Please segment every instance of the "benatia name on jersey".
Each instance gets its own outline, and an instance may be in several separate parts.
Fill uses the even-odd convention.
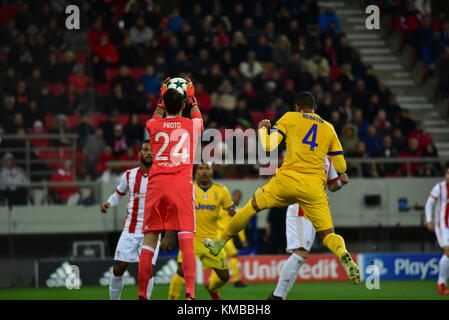
[[[207,318],[209,315],[212,308],[213,307],[199,307],[201,306],[196,307],[188,306],[186,304],[182,307],[178,307],[177,314],[180,315],[203,315]]]

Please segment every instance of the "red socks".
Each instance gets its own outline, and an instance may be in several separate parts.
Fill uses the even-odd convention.
[[[194,251],[194,233],[188,232],[178,232],[178,238],[179,246],[182,253],[182,267],[184,275],[186,291],[186,295],[189,294],[193,298],[195,297],[194,290],[195,285],[196,269],[196,263]],[[140,289],[140,281],[139,283],[139,291]],[[139,273],[140,275],[140,268]]]
[[[138,300],[148,300],[147,294],[147,290],[152,270],[152,261],[154,253],[154,248],[146,246],[142,246],[139,262],[138,277]]]

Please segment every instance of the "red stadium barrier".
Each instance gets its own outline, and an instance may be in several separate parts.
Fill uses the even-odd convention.
[[[256,255],[254,256],[239,256],[241,277],[243,282],[263,283],[264,282],[277,282],[281,269],[286,259],[288,259],[289,255]],[[308,257],[306,262],[301,268],[297,280],[302,282],[325,281],[348,281],[348,278],[337,257],[331,254],[313,254]],[[204,276],[205,281],[207,281],[210,271],[206,270]],[[352,258],[357,259],[356,254]]]

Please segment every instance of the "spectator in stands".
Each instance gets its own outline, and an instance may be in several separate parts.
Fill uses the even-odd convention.
[[[96,127],[94,133],[94,134],[89,135],[87,139],[86,144],[83,150],[83,155],[84,155],[87,173],[93,177],[97,176],[96,168],[96,164],[98,159],[100,155],[107,146],[105,141],[103,138],[103,129],[100,127]]]
[[[195,85],[195,94],[198,101],[199,105],[201,105],[201,110],[208,111],[211,109],[211,98],[210,94],[206,91],[205,90],[204,85],[200,82]]]
[[[346,92],[350,92],[353,88],[355,82],[355,78],[352,73],[351,67],[352,66],[348,63],[341,65],[340,72],[340,74],[337,79],[342,85],[342,89]]]
[[[377,114],[377,115],[374,120],[374,125],[378,130],[380,132],[383,134],[389,133],[391,131],[392,127],[392,126],[391,122],[387,119],[387,115],[385,111],[386,110],[380,109]]]
[[[50,179],[50,185],[48,188],[52,201],[57,204],[77,204],[80,198],[80,188],[76,186],[72,185],[64,186],[55,185],[51,185],[51,183],[71,183],[76,181],[75,175],[73,171],[72,164],[72,160],[68,159],[65,159],[61,168],[57,169]]]
[[[417,121],[415,128],[409,133],[408,138],[409,139],[410,139],[414,138],[418,140],[419,148],[420,152],[424,152],[426,148],[426,145],[430,144],[433,145],[434,143],[432,138],[430,134],[425,131],[423,122],[419,121],[418,123]]]
[[[387,118],[391,123],[392,124],[396,123],[396,120],[399,115],[401,111],[401,107],[398,104],[395,96],[394,95],[390,95],[388,98],[388,102],[387,102],[385,110],[387,114]]]
[[[327,7],[319,16],[319,23],[320,29],[324,31],[328,31],[330,23],[335,21],[337,30],[341,29],[340,28],[340,22],[338,17],[335,12],[335,10],[331,7]]]
[[[28,91],[31,98],[36,98],[41,92],[46,83],[42,78],[41,75],[41,71],[39,68],[35,68],[32,73],[31,79],[27,82]]]
[[[311,74],[314,79],[316,79],[318,75],[318,70],[321,70],[322,74],[328,78],[330,69],[328,61],[319,54],[319,52],[315,52],[312,57],[308,60],[306,64],[307,68],[307,71]]]
[[[351,94],[352,100],[354,105],[358,108],[366,108],[364,107],[368,104],[368,100],[367,93],[365,83],[362,79],[357,79],[355,85],[355,87]]]
[[[407,109],[402,109],[398,117],[397,117],[395,126],[399,128],[403,133],[407,137],[413,129],[415,129],[416,125],[416,121],[413,120],[410,111]]]
[[[401,152],[400,157],[403,158],[417,158],[421,157],[422,153],[419,149],[419,143],[417,139],[415,138],[410,138],[412,139],[408,139],[408,147],[405,151]],[[421,165],[421,163],[416,162],[412,162],[410,163],[404,162],[401,167],[402,173],[404,175],[408,175],[408,172],[411,176],[415,176],[417,170]]]
[[[79,96],[79,106],[80,114],[85,115],[83,114],[94,113],[103,110],[103,98],[95,89],[94,82],[89,82],[86,91],[82,92]]]
[[[67,114],[65,115],[73,114],[79,111],[79,95],[75,86],[71,84],[66,87],[62,87],[62,93],[55,99],[55,103],[52,104],[54,113]]]
[[[446,47],[444,54],[439,58],[437,63],[436,70],[436,75],[438,82],[438,89],[439,87],[438,97],[448,98],[447,97],[447,92],[449,92],[449,47]]]
[[[283,66],[287,64],[291,59],[292,53],[292,47],[289,38],[285,35],[281,35],[275,45],[273,55],[273,61],[278,65]]]
[[[78,93],[81,93],[87,90],[88,85],[91,80],[85,73],[84,67],[82,64],[78,64],[74,66],[73,73],[68,77],[67,82],[70,87],[70,85],[74,86]]]
[[[3,166],[0,170],[0,191],[6,199],[9,207],[11,207],[14,205],[26,205],[28,202],[28,188],[27,184],[30,182],[23,169],[15,164],[15,159],[12,153],[6,153],[3,158]]]
[[[60,72],[60,79],[58,76],[58,81],[54,81],[57,82],[65,82],[70,74],[72,74],[74,66],[76,65],[76,59],[75,55],[73,51],[68,50],[64,53],[63,57],[63,61],[59,64],[57,62],[55,66],[54,64],[55,70],[53,71],[57,72],[56,71]]]
[[[96,170],[99,175],[102,175],[109,170],[110,171],[107,165],[107,161],[108,162],[116,160],[112,153],[112,149],[110,146],[106,146],[102,151],[99,156],[96,165]]]
[[[262,73],[263,71],[262,65],[257,61],[255,60],[255,56],[256,56],[255,52],[252,51],[247,54],[247,60],[240,63],[239,70],[242,75],[247,79],[252,79],[256,77]]]
[[[363,109],[364,118],[370,123],[373,123],[376,116],[381,107],[379,103],[380,103],[379,97],[377,93],[371,95],[368,105],[364,106]]]
[[[368,122],[364,119],[362,110],[360,109],[356,109],[354,112],[353,124],[355,124],[357,126],[358,130],[358,136],[360,140],[364,140],[367,136],[368,126]]]
[[[109,37],[105,35],[100,36],[100,40],[99,44],[95,46],[92,50],[92,52],[98,56],[100,60],[101,61],[105,63],[109,66],[115,66],[119,61],[120,57],[117,49],[116,46],[111,43],[110,42]]]
[[[140,17],[136,19],[136,24],[131,28],[130,32],[130,36],[133,42],[138,45],[141,46],[149,46],[150,42],[153,38],[154,34],[153,30],[148,26],[147,26],[144,18]]]
[[[366,150],[369,156],[375,156],[379,151],[382,145],[382,138],[381,136],[374,125],[369,125],[367,133],[367,137],[363,140],[365,144],[366,148]]]
[[[394,148],[400,153],[405,150],[405,149],[407,146],[407,140],[404,136],[402,132],[399,128],[395,128],[392,135],[393,143]]]
[[[381,106],[387,106],[389,102],[391,97],[395,97],[394,96],[383,80],[379,80],[378,82],[377,80],[378,86],[375,90],[376,90],[379,96],[379,102]],[[391,118],[390,121],[392,121]]]
[[[341,143],[346,156],[351,157],[356,155],[357,149],[360,141],[358,137],[358,127],[352,124],[348,124],[344,126],[342,130],[342,134],[340,138]]]
[[[129,118],[128,123],[125,125],[124,129],[124,133],[126,138],[126,142],[128,146],[132,147],[136,147],[140,145],[140,143],[143,139],[144,132],[145,128],[140,122],[138,114],[132,114]]]
[[[442,169],[441,164],[438,162],[426,162],[422,164],[417,170],[416,176],[431,177],[441,176],[443,170]],[[422,152],[422,157],[425,157],[437,159],[438,157],[438,153],[434,144],[430,143],[428,144],[427,144],[423,153]]]
[[[121,170],[122,172],[136,167],[139,160],[138,155],[134,147],[128,147],[126,151],[123,155],[118,158],[118,161],[129,162],[135,162],[130,164],[121,166]]]
[[[156,76],[154,68],[152,65],[148,65],[145,69],[145,75],[142,76],[138,81],[144,85],[144,89],[146,94],[151,94],[158,95],[161,84],[162,81]]]
[[[115,158],[117,158],[121,156],[126,150],[128,146],[126,142],[126,138],[125,138],[123,130],[123,126],[120,124],[116,124],[114,127],[112,146],[112,151]]]
[[[122,45],[118,48],[120,58],[120,62],[132,68],[137,67],[139,67],[142,59],[142,55],[138,49],[134,44],[131,37],[129,36],[125,36],[123,40]]]
[[[127,112],[128,108],[128,100],[124,93],[123,87],[120,83],[116,83],[113,87],[109,95],[106,97],[105,102],[103,106],[103,113],[107,114],[114,113],[123,113]]]
[[[340,135],[344,124],[342,120],[341,121],[340,113],[337,111],[335,110],[331,112],[330,117],[330,123],[334,126],[335,132],[336,130],[337,135]]]
[[[77,147],[83,149],[86,145],[88,137],[91,135],[92,131],[92,127],[90,124],[90,117],[87,115],[83,115],[81,119],[81,123],[75,128],[74,133],[78,134]]]
[[[63,114],[58,114],[55,119],[55,123],[51,130],[50,129],[49,134],[56,134],[59,136],[56,138],[52,138],[51,140],[53,145],[57,147],[67,147],[72,146],[73,142],[73,140],[67,137],[67,135],[72,133],[68,126],[68,121],[67,117]]]
[[[376,157],[385,158],[397,158],[399,155],[398,151],[393,145],[393,141],[391,137],[387,135],[388,136],[384,136],[383,141],[382,147],[376,155]],[[395,163],[379,163],[379,171],[381,176],[400,176],[400,168],[399,164]]]
[[[38,120],[36,121],[35,121],[31,130],[30,131],[30,135],[43,135],[47,134],[47,132],[44,128],[42,121]],[[44,147],[48,147],[49,146],[49,142],[48,138],[44,138],[42,137],[40,138],[34,138],[30,139],[30,146],[34,148]]]
[[[2,111],[1,124],[6,134],[12,133],[15,130],[14,125],[14,119],[15,113],[20,112],[21,112],[21,109],[15,105],[15,98],[12,96],[6,96],[3,100],[3,106]]]
[[[113,87],[119,84],[122,86],[123,92],[125,96],[127,96],[131,94],[135,91],[135,82],[133,78],[130,74],[130,69],[125,65],[121,65],[118,71],[117,75],[112,82]]]

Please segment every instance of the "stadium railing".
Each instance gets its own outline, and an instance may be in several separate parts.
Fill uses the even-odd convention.
[[[429,163],[441,166],[442,167],[449,162],[449,156],[442,156],[435,158],[424,157],[414,158],[407,157],[387,158],[380,158],[376,157],[368,158],[353,158],[349,157],[345,159],[348,165],[348,169],[350,168],[355,169],[355,175],[361,177],[363,168],[361,165],[373,165],[392,164],[405,165],[406,170],[404,175],[402,177],[406,176],[407,177],[411,176],[411,170],[412,164],[425,164]],[[106,166],[112,169],[116,169],[121,167],[138,166],[140,162],[134,161],[106,161]],[[243,165],[241,164],[230,164],[223,162],[223,164],[216,163],[220,166],[227,166],[231,165],[236,166]],[[383,176],[378,176],[381,178]],[[357,166],[350,166],[355,165]]]
[[[35,178],[37,179],[50,176],[58,166],[62,164],[67,159],[72,159],[72,168],[77,168],[77,144],[78,134],[29,134],[27,135],[0,135],[0,156],[10,152],[14,155],[16,164],[25,169],[26,176],[31,179]],[[48,140],[49,146],[39,146],[33,147],[31,140]],[[68,140],[67,146],[52,146],[50,142],[59,140]]]
[[[7,188],[15,190],[20,188],[23,190],[27,190],[27,194],[26,205],[42,205],[65,204],[74,204],[72,205],[81,204],[90,205],[98,203],[101,201],[102,194],[101,189],[102,184],[101,181],[84,181],[62,182],[56,182],[42,181],[40,182],[20,183],[14,184],[7,184],[0,182],[0,206],[4,205],[8,205],[8,200],[5,191]],[[61,203],[55,194],[50,188],[53,187],[77,187],[81,190],[78,191],[79,196],[77,201],[75,197],[73,202],[69,201],[65,203]]]

